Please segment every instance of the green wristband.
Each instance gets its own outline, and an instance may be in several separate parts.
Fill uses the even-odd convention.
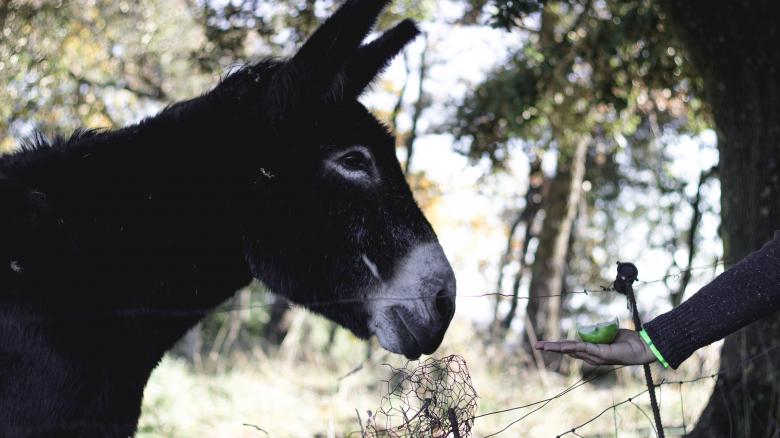
[[[644,329],[639,332],[641,338],[647,345],[658,360],[665,368],[669,368],[669,365],[660,352],[653,343],[647,332]]]

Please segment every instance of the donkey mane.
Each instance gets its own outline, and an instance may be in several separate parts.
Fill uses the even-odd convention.
[[[83,140],[108,131],[106,128],[78,128],[67,137],[59,135],[50,140],[46,136],[42,131],[37,131],[29,137],[23,138],[20,142],[19,149],[24,152],[32,152],[38,149],[43,149],[55,147],[67,148],[76,144]]]

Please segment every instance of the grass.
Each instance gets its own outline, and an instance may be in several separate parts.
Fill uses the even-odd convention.
[[[200,371],[180,359],[168,355],[156,369],[146,389],[138,436],[143,437],[342,437],[359,430],[358,411],[365,425],[368,410],[375,411],[386,387],[381,380],[389,378],[388,369],[382,362],[403,366],[406,362],[403,358],[377,350],[359,371],[350,374],[365,358],[365,344],[340,330],[334,350],[326,354],[318,346],[322,323],[309,316],[295,320],[309,322],[309,327],[295,326],[288,336],[297,342],[288,342],[270,357],[258,350],[234,354],[230,359],[222,358],[219,367],[208,364]],[[466,360],[474,386],[479,396],[478,414],[531,403],[555,395],[578,381],[581,375],[580,363],[570,362],[568,375],[537,371],[524,356],[494,345],[484,345],[469,322],[456,319],[443,346],[439,350],[440,354],[459,354]],[[644,384],[640,366],[616,371],[548,403],[535,413],[529,413],[539,405],[476,419],[473,436],[482,437],[502,429],[524,415],[528,416],[498,436],[554,437],[595,416],[606,408],[643,390]],[[599,419],[577,431],[581,436],[595,437],[618,436],[622,438],[653,436],[652,424],[639,408],[652,417],[647,394],[604,414]],[[703,408],[713,384],[711,379],[682,386],[684,411],[681,407],[679,385],[664,385],[659,394],[662,413],[668,436],[681,435],[683,423],[689,429]],[[676,372],[654,368],[655,379],[680,380],[717,370],[717,347],[709,347],[687,362]]]

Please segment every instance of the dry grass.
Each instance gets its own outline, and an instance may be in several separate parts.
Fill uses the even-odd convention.
[[[335,351],[329,354],[313,352],[288,344],[272,357],[238,355],[230,362],[231,366],[219,371],[197,371],[180,360],[168,356],[155,371],[146,389],[138,437],[188,437],[197,436],[220,437],[341,437],[359,429],[356,410],[365,422],[368,410],[376,410],[389,372],[380,362],[387,361],[398,367],[406,364],[403,358],[377,351],[361,370],[344,378],[365,356],[365,345],[342,331]],[[467,321],[456,320],[439,354],[460,354],[465,358],[479,399],[478,414],[526,404],[555,395],[577,381],[581,376],[578,364],[571,363],[569,376],[552,373],[540,373],[519,356],[494,347],[484,347]],[[554,437],[589,419],[614,403],[624,400],[645,389],[640,368],[615,372],[549,403],[498,436]],[[634,404],[627,403],[576,432],[583,436],[643,437],[652,435],[651,423]],[[713,347],[693,358],[677,372],[654,369],[656,379],[679,380],[710,372],[717,367],[717,349]],[[685,423],[690,426],[703,408],[714,382],[709,379],[683,387]],[[476,438],[498,431],[538,406],[478,418],[474,426]],[[668,426],[683,426],[678,384],[662,388],[660,398],[664,423]],[[648,399],[645,394],[634,401],[651,416]],[[316,339],[310,328],[301,332]],[[668,429],[668,436],[675,436],[674,429]]]

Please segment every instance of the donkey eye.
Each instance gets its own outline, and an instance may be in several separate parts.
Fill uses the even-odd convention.
[[[377,169],[371,151],[365,146],[358,144],[340,150],[336,147],[333,147],[325,159],[324,164],[326,168],[336,173],[344,178],[361,184],[375,182],[378,180]]]
[[[351,151],[342,156],[339,160],[340,164],[349,170],[354,171],[366,171],[370,169],[371,164],[369,158],[362,153],[357,151]]]

